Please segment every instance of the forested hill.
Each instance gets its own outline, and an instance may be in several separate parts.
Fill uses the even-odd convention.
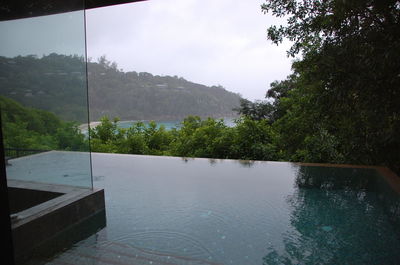
[[[87,122],[87,94],[83,88],[86,84],[85,73],[85,65],[82,57],[74,56],[66,56],[53,54],[39,58],[32,56],[20,56],[12,58],[0,57],[0,95],[10,98],[20,103],[24,106],[49,111],[54,113],[61,118],[65,120],[71,120],[82,122]]]
[[[204,117],[228,117],[236,115],[232,109],[239,106],[240,95],[225,90],[222,86],[214,86],[210,87],[188,81],[181,77],[161,76],[154,76],[149,73],[124,72],[118,69],[116,63],[111,63],[103,57],[97,62],[88,63],[90,109],[91,120],[98,120],[105,115],[112,117],[117,116],[124,120],[170,120],[181,119],[189,115],[196,115]],[[84,73],[86,68],[81,57],[52,54],[40,58],[29,56],[10,58],[0,57],[0,94],[13,99],[27,106],[51,111],[65,120],[72,120],[85,122],[86,111],[85,106],[87,98],[86,92],[81,88],[85,85]]]
[[[144,72],[139,73],[135,72],[129,72],[125,73],[118,70],[115,64],[110,63],[103,57],[99,59],[99,63],[89,63],[89,83],[90,103],[92,120],[97,120],[102,116],[107,115],[112,117],[117,116],[124,120],[131,119],[135,120],[142,119],[168,120],[181,119],[189,115],[196,115],[204,117],[210,116],[215,117],[233,116],[236,113],[232,109],[239,106],[240,95],[225,90],[222,86],[214,86],[210,87],[188,81],[183,78],[168,76],[159,76]]]

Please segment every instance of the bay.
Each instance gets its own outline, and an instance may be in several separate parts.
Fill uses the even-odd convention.
[[[181,127],[183,120],[175,120],[171,121],[155,121],[157,125],[157,128],[159,128],[163,125],[166,130],[171,130],[175,128],[178,129]],[[118,128],[127,129],[131,127],[136,123],[139,122],[143,122],[147,127],[151,121],[149,120],[144,121],[138,120],[132,120],[130,121],[121,121],[117,122],[117,126]],[[226,126],[230,127],[234,127],[235,125],[234,118],[231,118],[227,117],[225,118],[221,118],[223,119]],[[88,129],[88,124],[83,124],[78,127],[83,134],[87,135]],[[101,123],[99,121],[95,121],[90,123],[90,127],[93,129]]]

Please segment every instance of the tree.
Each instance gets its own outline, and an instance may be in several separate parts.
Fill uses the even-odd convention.
[[[236,111],[241,115],[247,116],[249,118],[253,120],[255,120],[272,119],[274,111],[273,105],[269,102],[263,101],[258,101],[252,102],[246,99],[240,99],[240,107],[233,109]]]
[[[103,142],[104,143],[114,140],[117,136],[117,123],[120,119],[116,118],[112,121],[111,122],[109,118],[105,116],[101,118],[101,121],[99,125],[94,128],[90,130],[91,136],[93,138],[97,138]]]
[[[236,122],[234,143],[232,148],[233,150],[233,158],[256,160],[278,160],[276,149],[275,142],[275,135],[271,127],[266,120],[253,120],[248,117],[244,117]]]
[[[312,137],[323,132],[334,137],[337,143],[337,151],[343,155],[346,162],[351,163],[388,165],[399,173],[400,157],[400,141],[398,134],[400,127],[400,112],[398,107],[400,79],[400,2],[392,0],[356,0],[352,1],[334,0],[299,1],[295,0],[269,0],[261,6],[264,12],[270,12],[275,16],[288,18],[285,26],[271,26],[268,30],[268,36],[274,43],[279,44],[286,38],[292,41],[293,45],[287,53],[291,56],[302,55],[293,65],[294,74],[297,75],[293,89],[298,91],[289,93],[288,98],[298,96],[299,100],[281,99],[279,101],[290,101],[296,105],[285,104],[287,108],[283,113],[298,118],[294,113],[300,114],[299,109],[315,117],[301,120],[313,128],[318,127],[315,134],[308,132],[302,135],[300,142],[304,142],[307,137]]]
[[[4,139],[4,144],[6,148],[30,149],[45,150],[53,150],[88,151],[89,144],[86,138],[80,131],[75,123],[71,122],[65,122],[52,113],[32,108],[28,108],[8,98],[0,96],[0,112],[2,116],[2,127]]]

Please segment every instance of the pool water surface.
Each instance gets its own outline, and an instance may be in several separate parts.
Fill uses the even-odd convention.
[[[46,264],[226,264],[248,265],[265,264],[400,264],[400,245],[399,224],[400,206],[398,194],[390,190],[375,169],[308,166],[279,162],[257,162],[225,160],[197,159],[92,153],[94,186],[105,189],[107,218],[107,227],[49,260]]]

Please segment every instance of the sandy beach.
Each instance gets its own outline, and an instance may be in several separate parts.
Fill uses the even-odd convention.
[[[87,131],[88,129],[88,125],[89,124],[85,123],[78,126],[78,128],[82,131]],[[92,121],[94,122],[90,122],[90,125],[89,123],[90,128],[94,128],[102,122],[99,121]]]

